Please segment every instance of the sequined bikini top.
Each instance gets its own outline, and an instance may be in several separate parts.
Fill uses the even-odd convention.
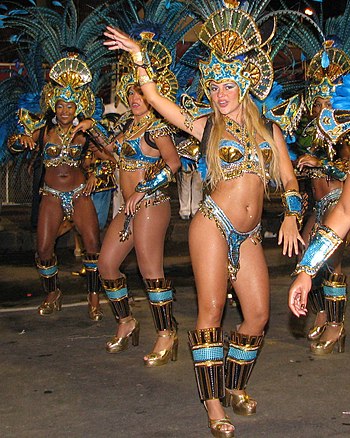
[[[224,180],[230,180],[238,177],[245,173],[250,173],[258,175],[263,181],[264,179],[268,182],[271,178],[269,174],[269,166],[272,156],[272,151],[269,143],[265,141],[259,144],[259,148],[263,156],[265,164],[265,169],[262,169],[256,152],[254,148],[250,147],[248,142],[245,146],[231,139],[224,139],[220,141],[219,148],[219,155],[224,176]]]
[[[59,145],[54,143],[47,142],[44,146],[43,151],[43,162],[46,167],[56,167],[65,164],[69,166],[76,167],[80,166],[83,155],[82,150],[83,152],[84,145],[76,144],[63,145]]]
[[[127,171],[133,171],[139,169],[148,169],[152,165],[158,161],[161,157],[152,157],[144,154],[141,148],[141,142],[143,135],[141,137],[134,139],[124,140],[121,144],[118,140],[115,147],[120,148],[120,168]]]

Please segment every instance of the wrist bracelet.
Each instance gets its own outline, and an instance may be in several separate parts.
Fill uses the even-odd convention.
[[[131,54],[134,64],[139,65],[137,66],[142,66],[143,62],[143,58],[142,53],[140,50],[139,52],[133,53]]]
[[[139,80],[138,81],[140,86],[142,86],[148,83],[153,82],[153,81],[154,80],[147,75],[141,75],[143,76],[139,76]]]

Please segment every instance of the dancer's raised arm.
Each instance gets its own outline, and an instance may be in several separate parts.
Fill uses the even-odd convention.
[[[155,76],[151,77],[151,64],[148,58],[147,53],[143,51],[137,42],[123,32],[108,25],[104,34],[108,39],[103,43],[111,50],[123,50],[130,53],[135,64],[138,68],[139,84],[145,97],[152,107],[156,110],[173,125],[190,134],[201,141],[207,118],[203,117],[190,122],[188,121],[188,117],[181,107],[159,93],[156,83],[157,79]]]

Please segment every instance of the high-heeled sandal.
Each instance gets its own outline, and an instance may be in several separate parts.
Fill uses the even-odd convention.
[[[225,391],[225,397],[223,403],[225,407],[232,406],[233,412],[239,415],[247,416],[255,414],[256,412],[257,401],[251,398],[245,391],[241,394],[234,393],[227,389]]]
[[[209,416],[207,406],[205,400],[204,403],[203,403],[208,415],[208,426],[210,429],[212,435],[217,438],[233,438],[235,429],[229,417],[225,415],[225,417],[221,419],[210,419]],[[231,430],[222,430],[223,426],[232,426]]]
[[[343,323],[337,324],[327,323],[327,326],[336,327],[340,327],[340,330],[338,336],[335,340],[320,341],[310,344],[311,353],[315,355],[326,355],[332,353],[336,345],[339,353],[343,353],[345,350],[345,343],[346,335],[344,325]]]
[[[178,353],[178,338],[176,332],[173,332],[169,334],[158,334],[159,337],[173,337],[173,343],[171,348],[162,350],[158,352],[152,352],[144,357],[144,362],[145,366],[150,367],[161,366],[167,364],[170,360],[176,362]]]
[[[89,318],[94,321],[98,321],[102,320],[103,316],[103,313],[101,309],[99,303],[98,306],[93,306],[90,299],[92,294],[97,295],[97,293],[91,292],[93,293],[89,293],[87,297],[88,305],[88,310]]]
[[[46,316],[50,315],[55,311],[61,311],[62,307],[62,294],[60,290],[58,288],[57,293],[58,291],[57,295],[53,301],[46,301],[47,297],[38,308],[38,313],[42,316]]]
[[[106,348],[107,352],[112,353],[117,353],[125,350],[128,348],[129,338],[131,337],[133,346],[138,346],[139,342],[140,324],[136,319],[132,317],[126,321],[120,321],[119,324],[124,324],[133,321],[135,322],[135,327],[124,337],[120,337],[114,336],[111,340],[106,343]]]
[[[324,323],[323,325],[319,326],[320,325],[315,325],[312,327],[310,329],[308,333],[307,338],[311,341],[315,341],[319,339],[322,335],[326,328],[326,324],[328,323]]]

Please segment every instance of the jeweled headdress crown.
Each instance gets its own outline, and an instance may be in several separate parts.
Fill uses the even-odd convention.
[[[149,32],[144,32],[140,33],[141,39],[139,42],[142,52],[147,53],[154,73],[154,80],[161,95],[175,101],[175,99],[178,87],[178,83],[176,77],[169,68],[172,62],[171,54],[163,44],[153,39],[155,33]],[[118,68],[118,75],[119,81],[116,92],[122,101],[124,105],[128,106],[128,91],[131,85],[138,85],[137,68],[134,64],[131,56],[128,52],[123,52],[119,59]]]
[[[344,75],[350,72],[350,58],[343,50],[333,47],[333,40],[327,40],[324,44],[324,49],[320,50],[312,59],[306,73],[306,77],[310,82],[306,95],[306,104],[311,114],[314,102],[316,98],[330,99],[334,94],[336,86],[340,84]]]
[[[211,51],[208,61],[198,63],[201,74],[203,87],[209,98],[209,85],[211,81],[220,82],[234,81],[240,89],[240,102],[248,91],[260,99],[266,98],[271,88],[273,81],[273,67],[268,53],[263,50],[264,44],[258,28],[252,17],[242,10],[238,9],[239,2],[225,2],[229,7],[220,10],[212,14],[201,27],[199,38]]]
[[[48,76],[53,81],[45,85],[43,92],[43,106],[45,111],[49,106],[54,112],[57,100],[62,100],[66,102],[74,102],[76,105],[76,115],[81,113],[86,117],[91,117],[95,109],[95,100],[94,95],[91,90],[87,85],[92,79],[91,73],[86,63],[81,60],[75,55],[71,55],[61,59],[53,65]]]

